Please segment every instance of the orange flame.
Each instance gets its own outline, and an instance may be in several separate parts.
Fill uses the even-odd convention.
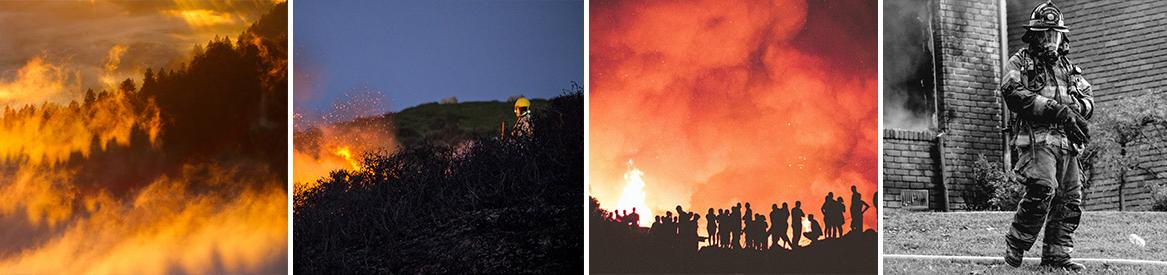
[[[843,5],[827,5],[818,1],[790,0],[746,1],[728,6],[724,1],[696,0],[692,1],[594,1],[590,4],[589,181],[588,193],[603,204],[617,202],[624,195],[624,160],[636,158],[638,167],[652,173],[654,183],[643,188],[653,198],[645,203],[652,209],[668,209],[679,204],[689,209],[727,208],[739,202],[767,211],[773,203],[801,201],[805,209],[814,209],[827,192],[847,193],[853,184],[869,203],[877,185],[878,137],[877,4],[854,1]],[[865,216],[865,224],[874,226],[878,219],[873,211]]]
[[[628,162],[628,170],[624,173],[625,185],[622,195],[617,203],[617,207],[612,210],[622,210],[632,214],[633,210],[639,215],[639,226],[650,227],[653,222],[653,217],[652,210],[647,206],[646,199],[646,193],[644,192],[645,182],[643,178],[644,172],[636,168],[630,159]]]
[[[298,194],[317,186],[317,180],[327,175],[332,171],[342,169],[361,171],[362,169],[359,157],[365,153],[377,150],[391,154],[397,145],[391,126],[379,122],[375,123],[371,122],[341,125],[332,124],[316,127],[311,131],[317,131],[318,135],[310,137],[311,142],[297,142],[293,154],[293,171],[294,193]]]
[[[343,158],[349,165],[349,169],[356,171],[360,171],[361,167],[359,163],[354,158],[350,146],[342,146],[337,148],[333,153]]]

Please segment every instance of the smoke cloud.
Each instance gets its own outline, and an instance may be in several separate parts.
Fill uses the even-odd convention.
[[[923,130],[934,127],[935,99],[935,79],[931,24],[932,16],[931,5],[919,1],[897,0],[884,1],[884,90],[883,97],[884,103],[883,120],[885,128]]]
[[[639,2],[592,1],[591,11],[590,174],[589,191],[604,207],[613,207],[620,198],[629,159],[643,172],[647,205],[657,215],[678,205],[704,213],[707,208],[726,208],[739,201],[752,203],[754,209],[768,212],[770,203],[802,201],[808,213],[815,213],[829,191],[850,199],[850,186],[855,185],[869,204],[876,189],[877,130],[876,1],[755,1],[728,3],[721,1],[649,1]],[[875,228],[876,214],[869,211],[864,219],[868,228]]]
[[[18,72],[38,56],[47,57],[51,63],[68,68],[72,84],[61,91],[65,95],[51,102],[67,103],[67,99],[77,99],[83,92],[82,87],[105,88],[131,77],[138,78],[146,68],[175,68],[187,61],[196,45],[203,44],[217,36],[233,36],[238,34],[273,5],[268,1],[182,0],[166,1],[4,1],[0,3],[0,40],[0,83],[19,79]],[[2,93],[0,90],[0,105],[5,105]]]
[[[210,66],[171,66],[167,77],[151,77],[152,89],[119,89],[113,86],[128,78],[142,79],[144,69],[183,61],[198,43],[205,43],[216,34],[237,35],[264,11],[287,12],[266,2],[204,1],[69,1],[0,1],[0,112],[0,225],[0,270],[7,273],[44,274],[282,273],[287,265],[287,190],[282,162],[274,163],[255,151],[216,147],[202,152],[215,158],[200,158],[175,147],[174,131],[181,127],[173,119],[191,117],[190,113],[229,113],[240,120],[233,124],[215,120],[216,130],[257,133],[252,137],[266,144],[244,148],[283,146],[263,138],[265,133],[286,134],[283,125],[261,126],[264,118],[238,108],[227,110],[203,107],[207,97],[185,100],[190,111],[161,107],[160,98],[170,99],[204,87],[192,80],[194,73],[174,67],[193,68],[201,77],[213,78],[232,73]],[[251,62],[253,68],[262,68],[259,78],[229,79],[221,83],[237,84],[240,98],[286,84],[286,67],[286,57],[258,45],[250,50],[275,63]],[[223,54],[198,60],[218,64],[237,55]],[[230,19],[192,22],[204,15]],[[218,54],[239,49],[220,46]],[[206,10],[186,15],[186,10]]]
[[[337,101],[333,103],[329,111],[323,114],[297,112],[294,121],[295,125],[293,167],[294,192],[298,194],[304,190],[315,187],[318,179],[328,175],[332,170],[347,169],[359,169],[352,164],[359,162],[365,154],[375,152],[390,153],[398,149],[395,129],[391,121],[381,116],[386,108],[383,92],[365,87],[348,91]]]

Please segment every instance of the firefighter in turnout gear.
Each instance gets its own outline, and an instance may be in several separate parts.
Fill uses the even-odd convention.
[[[530,101],[524,97],[521,97],[516,100],[514,107],[514,111],[516,116],[516,121],[511,132],[512,136],[517,137],[530,137],[533,132],[533,128],[531,118]]]
[[[1016,52],[1005,66],[999,91],[1016,120],[1010,124],[1014,130],[1013,143],[1019,155],[1015,170],[1023,179],[1025,194],[1019,205],[1006,239],[1007,248],[1005,258],[1008,265],[1020,267],[1023,253],[1032,247],[1040,230],[1045,227],[1041,264],[1079,272],[1085,266],[1071,261],[1073,246],[1072,234],[1079,225],[1081,214],[1082,186],[1078,155],[1089,141],[1088,119],[1093,115],[1094,107],[1091,86],[1082,75],[1081,69],[1071,63],[1066,55],[1069,51],[1067,35],[1070,29],[1064,25],[1062,13],[1050,0],[1033,9],[1022,40],[1029,46]]]

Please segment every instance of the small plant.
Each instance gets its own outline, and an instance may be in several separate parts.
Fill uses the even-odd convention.
[[[1153,189],[1155,189],[1152,195],[1153,200],[1152,211],[1167,211],[1167,185],[1159,185]]]
[[[987,210],[995,210],[1010,211],[1015,210],[1017,205],[1024,193],[1024,187],[1020,182],[1017,175],[1011,171],[1005,172],[1000,162],[988,160],[982,153],[977,158],[973,166],[973,180],[974,184],[971,189],[966,191],[963,196],[968,210],[978,211]]]
[[[1146,166],[1158,158],[1145,158],[1146,155],[1164,154],[1167,150],[1167,108],[1166,90],[1131,97],[1118,99],[1113,103],[1099,108],[1096,117],[1091,120],[1092,139],[1087,149],[1081,156],[1088,178],[1084,185],[1087,190],[1097,183],[1114,180],[1118,182],[1118,206],[1120,211],[1126,211],[1127,184],[1145,185],[1155,201],[1153,208],[1167,208],[1163,192],[1161,184],[1150,184],[1146,181],[1128,182],[1128,177],[1147,175],[1159,182],[1166,176]],[[1095,173],[1105,171],[1113,174],[1101,177]]]

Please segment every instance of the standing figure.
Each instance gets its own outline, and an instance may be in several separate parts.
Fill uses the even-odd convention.
[[[845,224],[844,215],[846,211],[846,206],[843,197],[839,196],[835,204],[834,203],[835,210],[834,214],[836,222],[832,225],[836,228],[834,230],[836,238],[842,237],[843,226],[844,222]]]
[[[756,234],[755,238],[754,236],[756,249],[761,250],[767,249],[766,240],[766,234],[768,226],[765,216],[761,214],[756,214],[757,223],[755,226],[758,228],[755,233]]]
[[[633,227],[639,227],[639,222],[640,218],[635,207],[633,209],[632,207],[632,212],[627,218],[627,220],[628,226]]]
[[[715,213],[713,208],[709,208],[706,215],[706,227],[708,242],[708,246],[715,246],[717,241],[717,225]]]
[[[791,249],[793,250],[799,247],[799,244],[803,235],[803,229],[802,222],[805,215],[801,207],[800,201],[796,201],[793,209],[791,209],[791,218],[792,238]]]
[[[721,215],[720,213],[718,218],[719,228],[719,241],[720,247],[726,248],[729,247],[728,242],[730,234],[731,228],[728,221],[730,215],[729,210],[720,209]]]
[[[833,192],[829,192],[825,198],[822,206],[821,207],[821,211],[823,219],[823,222],[826,228],[826,232],[825,233],[827,237],[833,237],[834,223],[834,219],[835,203],[834,199]]]
[[[870,205],[863,201],[861,194],[857,191],[856,186],[852,185],[851,187],[852,195],[851,208],[850,206],[852,223],[851,224],[851,234],[863,232],[863,214],[870,209]]]
[[[1045,228],[1041,261],[1041,265],[1077,271],[1084,269],[1084,265],[1070,261],[1073,248],[1072,235],[1081,221],[1082,186],[1078,156],[1090,139],[1087,120],[1093,115],[1094,107],[1091,84],[1086,81],[1081,70],[1068,59],[1069,48],[1067,35],[1069,28],[1064,25],[1062,12],[1050,1],[1035,7],[1025,27],[1027,31],[1021,38],[1028,45],[1011,56],[1005,67],[1000,92],[1009,110],[1015,115],[1013,143],[1020,157],[1014,171],[1023,178],[1025,194],[1019,204],[1006,238],[1005,261],[1013,267],[1020,266],[1023,253],[1033,246],[1040,231]]]
[[[731,246],[734,248],[741,248],[740,237],[741,239],[741,231],[742,227],[741,224],[742,218],[741,207],[741,203],[739,203],[732,208],[731,213],[730,225],[732,229],[731,232]]]
[[[533,127],[531,119],[530,101],[524,97],[521,97],[516,100],[514,107],[514,112],[516,116],[516,121],[511,132],[512,136],[517,138],[520,137],[530,137],[533,132]]]
[[[789,220],[790,212],[787,203],[783,202],[782,204],[782,208],[777,208],[773,211],[777,211],[775,215],[772,211],[773,216],[772,221],[774,225],[771,228],[771,233],[773,237],[773,247],[781,247],[780,242],[792,247],[790,244],[790,240],[787,235],[789,227],[788,218]]]

